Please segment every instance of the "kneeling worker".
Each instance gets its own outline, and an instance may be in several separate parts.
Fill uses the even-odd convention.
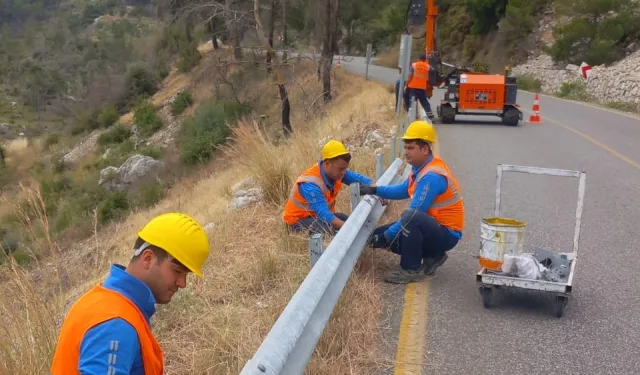
[[[414,121],[407,129],[403,137],[406,161],[412,166],[412,174],[402,184],[387,186],[360,186],[360,195],[372,194],[387,199],[411,199],[410,205],[397,222],[379,227],[374,232],[370,240],[373,248],[389,248],[393,252],[401,256],[399,269],[390,271],[387,276],[387,281],[394,283],[406,283],[420,280],[431,274],[447,260],[447,251],[455,247],[461,238],[464,225],[464,206],[457,180],[444,161],[432,154],[432,145],[436,142],[435,131],[432,125],[424,121]]]
[[[325,232],[333,234],[342,227],[347,219],[347,215],[342,213],[335,213],[335,203],[343,184],[349,185],[355,182],[367,185],[372,184],[372,180],[366,177],[348,169],[351,159],[351,155],[342,142],[331,140],[321,150],[322,159],[308,169],[295,181],[289,198],[285,205],[283,216],[284,222],[294,231]]]
[[[156,312],[155,304],[168,304],[178,290],[185,287],[188,273],[192,272],[202,279],[202,267],[209,254],[209,242],[205,231],[192,217],[179,213],[167,213],[154,217],[138,234],[138,238],[134,246],[134,254],[127,267],[116,264],[112,265],[109,276],[78,299],[71,308],[62,326],[51,367],[51,375],[100,374],[161,375],[165,372],[163,353],[150,328],[150,318]]]

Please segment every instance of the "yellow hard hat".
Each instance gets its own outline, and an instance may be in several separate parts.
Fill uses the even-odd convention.
[[[206,233],[199,223],[190,216],[180,213],[165,213],[155,217],[150,221],[138,232],[138,236],[148,243],[164,250],[181,263],[200,278],[203,278],[202,271],[202,267],[208,256],[209,252],[209,242]]]
[[[429,123],[425,121],[421,120],[416,120],[409,125],[402,139],[407,140],[416,140],[418,139],[426,141],[430,143],[436,143],[436,135],[434,127]]]
[[[342,155],[349,154],[349,152],[343,143],[336,140],[329,140],[323,147],[321,151],[322,160],[331,159]]]

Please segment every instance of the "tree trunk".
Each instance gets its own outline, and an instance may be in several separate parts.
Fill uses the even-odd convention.
[[[233,18],[231,13],[234,13],[233,6],[233,0],[226,0],[225,3],[226,9],[229,14],[225,17],[227,20],[227,28],[231,41],[233,52],[234,60],[237,62],[241,60],[243,56],[242,51],[240,44],[240,32],[238,23],[235,16]]]
[[[209,33],[211,37],[213,47],[214,51],[220,48],[217,41],[217,35],[216,37],[217,32],[216,27],[216,22],[215,18],[211,18],[207,24],[207,30]]]
[[[284,48],[283,55],[283,60],[284,62],[287,58],[287,54],[286,50],[287,44],[287,11],[286,13],[287,8],[287,4],[286,0],[282,0],[282,12],[283,34],[283,39],[282,44]]]
[[[339,0],[325,0],[324,19],[324,28],[323,26],[324,36],[322,46],[322,54],[319,69],[322,75],[323,95],[324,103],[328,103],[332,101],[331,88],[331,70],[334,54],[338,50],[337,43],[337,32],[338,26],[337,17],[337,13],[339,6]]]
[[[290,104],[287,91],[285,85],[281,83],[278,84],[282,108],[281,117],[284,137],[287,138],[293,133],[290,120]]]
[[[270,10],[269,23],[267,33],[268,42],[269,46],[273,49],[273,45],[275,21],[275,10],[276,0],[271,0],[270,6]],[[273,55],[272,49],[268,50],[266,54],[267,71],[270,75],[271,71],[271,66]]]
[[[276,61],[275,67],[277,84],[279,91],[282,106],[281,115],[283,130],[283,134],[285,138],[290,136],[292,133],[292,129],[290,121],[290,104],[285,84],[285,79],[281,72],[281,68],[279,63],[277,63],[277,56],[274,56]],[[259,11],[260,7],[260,3],[259,0],[254,0],[254,14],[258,36],[268,52],[273,54],[275,52],[272,46],[272,37],[270,42],[265,35]],[[275,0],[271,0],[272,12],[274,11]],[[272,15],[272,19],[271,24],[273,21],[273,12]]]

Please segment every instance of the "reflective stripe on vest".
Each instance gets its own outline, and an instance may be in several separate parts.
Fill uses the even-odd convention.
[[[342,185],[341,181],[335,181],[333,192],[326,185],[322,177],[319,164],[316,163],[301,175],[295,182],[292,188],[283,213],[283,219],[286,223],[291,225],[302,219],[310,217],[317,217],[317,215],[311,208],[309,204],[304,197],[300,194],[299,187],[301,183],[308,182],[312,183],[318,186],[324,195],[331,212],[335,212],[335,206],[338,194],[340,192]]]
[[[429,64],[426,62],[419,61],[412,64],[413,70],[413,75],[410,81],[408,82],[407,87],[411,88],[422,89],[427,89],[428,83]]]
[[[134,303],[117,292],[98,285],[79,298],[71,308],[62,326],[51,366],[51,375],[80,375],[78,368],[80,357],[79,349],[86,332],[96,325],[115,318],[121,318],[129,323],[136,331],[140,345],[145,375],[162,375],[164,371],[163,354],[162,350],[154,337],[148,324],[142,313]],[[117,362],[117,343],[111,342],[111,349],[113,356],[109,359]]]
[[[408,193],[411,199],[413,198],[418,181],[425,177],[428,172],[435,172],[447,178],[447,190],[436,198],[427,211],[427,213],[435,218],[441,225],[458,231],[462,231],[464,226],[464,205],[459,186],[457,181],[445,163],[439,158],[434,157],[432,161],[424,167],[418,174],[417,178],[412,174],[409,179]]]

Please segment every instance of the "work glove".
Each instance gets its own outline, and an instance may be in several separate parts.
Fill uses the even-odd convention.
[[[359,187],[359,192],[361,196],[364,195],[375,195],[377,190],[375,186],[361,184]]]
[[[379,233],[381,234],[376,234],[372,235],[369,239],[369,243],[372,248],[385,248],[389,247],[389,242],[384,235],[384,233]]]

